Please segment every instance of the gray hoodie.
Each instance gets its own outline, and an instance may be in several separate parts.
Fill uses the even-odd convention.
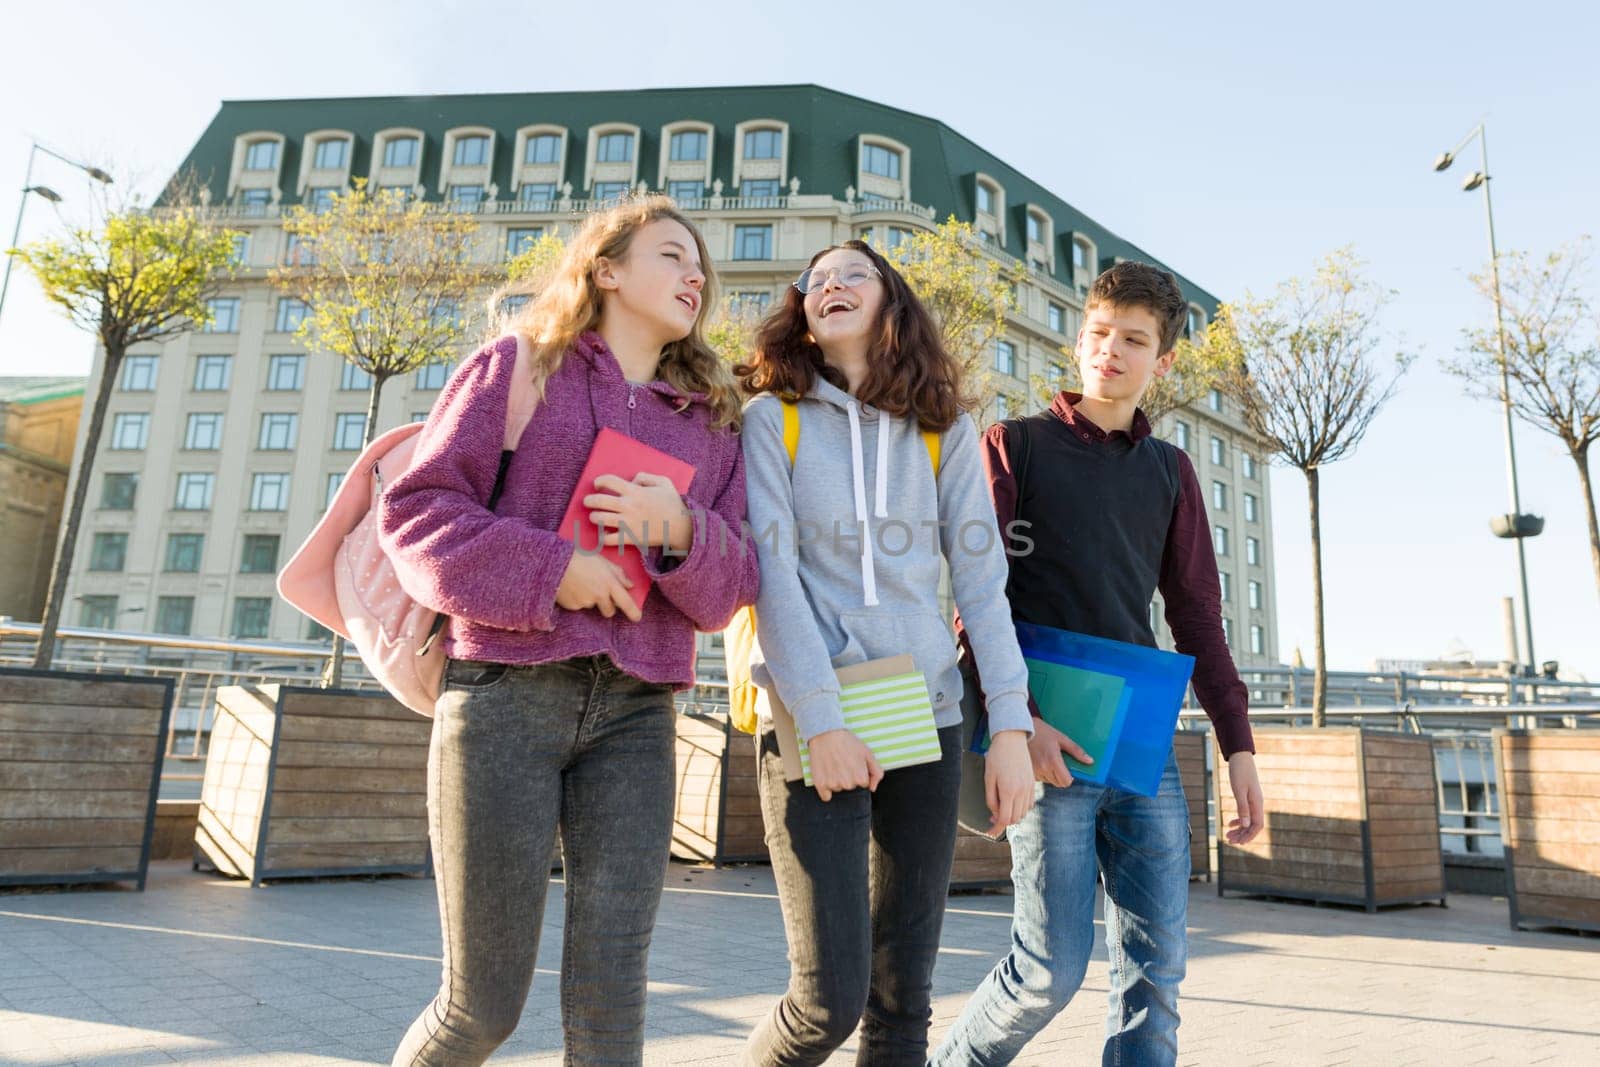
[[[1027,701],[1027,677],[1005,593],[1008,566],[980,458],[979,442],[972,419],[964,414],[943,436],[937,481],[917,424],[861,404],[844,391],[821,379],[798,403],[800,435],[792,469],[783,438],[783,404],[771,394],[756,398],[746,408],[742,433],[750,522],[758,552],[762,584],[756,606],[758,643],[751,674],[757,686],[775,689],[805,739],[844,726],[834,668],[909,652],[925,675],[938,727],[959,724],[962,683],[957,666],[957,646],[938,602],[941,554],[950,564],[952,590],[984,679],[991,731],[1033,728]]]

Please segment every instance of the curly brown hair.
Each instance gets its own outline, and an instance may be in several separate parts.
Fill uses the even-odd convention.
[[[811,258],[810,266],[832,251],[849,250],[863,254],[879,272],[885,291],[876,324],[877,336],[868,353],[868,374],[855,396],[858,400],[896,416],[914,418],[923,431],[942,432],[950,428],[962,413],[976,405],[964,392],[960,366],[947,350],[936,322],[896,268],[865,241],[851,240],[823,249]],[[733,368],[747,394],[770,393],[796,399],[809,391],[819,376],[843,390],[849,387],[843,372],[826,364],[820,347],[810,338],[804,307],[804,295],[793,284],[786,288],[784,300],[758,327],[751,361]]]

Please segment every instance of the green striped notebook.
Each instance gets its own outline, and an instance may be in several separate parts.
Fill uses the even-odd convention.
[[[846,726],[870,748],[884,770],[938,761],[942,754],[924,673],[917,669],[910,654],[853,665],[836,670],[841,684],[841,706]],[[802,739],[798,744],[801,769],[806,785],[813,785],[807,745]]]

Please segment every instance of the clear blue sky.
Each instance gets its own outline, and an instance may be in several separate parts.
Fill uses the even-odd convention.
[[[66,151],[140,172],[151,189],[173,169],[224,98],[626,88],[683,85],[814,82],[942,119],[1225,298],[1268,287],[1336,246],[1354,243],[1376,279],[1400,292],[1387,323],[1423,356],[1356,456],[1323,472],[1330,664],[1363,669],[1375,658],[1432,658],[1458,639],[1484,659],[1502,654],[1499,598],[1515,591],[1513,551],[1487,533],[1486,518],[1507,508],[1498,408],[1466,399],[1435,363],[1458,346],[1461,327],[1489,318],[1465,278],[1488,260],[1480,199],[1458,191],[1462,170],[1433,175],[1429,162],[1484,116],[1489,120],[1500,246],[1544,250],[1587,231],[1600,236],[1600,83],[1594,51],[1600,16],[1580,2],[1267,4],[976,3],[695,5],[285,2],[266,7],[103,2],[14,5],[4,17],[8,59],[0,75],[0,173],[11,190],[21,178],[30,134]],[[1574,468],[1552,438],[1518,426],[1525,508],[1547,516],[1547,534],[1529,544],[1537,652],[1600,678],[1600,599],[1588,562]],[[0,374],[86,371],[91,345],[44,307],[29,279],[16,277],[0,330]],[[1293,470],[1273,472],[1281,651],[1311,650],[1304,480]],[[35,177],[74,197],[84,192],[74,173],[46,164]],[[52,214],[35,202],[25,233],[39,234]],[[7,191],[0,212],[8,228],[17,200]]]

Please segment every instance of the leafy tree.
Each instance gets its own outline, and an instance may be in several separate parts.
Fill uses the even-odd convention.
[[[1502,370],[1500,330],[1467,329],[1465,350],[1455,359],[1443,361],[1446,371],[1462,379],[1470,395],[1501,401],[1508,385],[1511,409],[1519,418],[1559,439],[1577,467],[1596,582],[1600,588],[1600,531],[1589,467],[1589,448],[1600,436],[1600,317],[1585,290],[1589,277],[1589,244],[1587,237],[1538,259],[1521,252],[1502,255],[1500,296],[1504,327],[1504,362]],[[1492,302],[1495,298],[1493,276],[1490,272],[1472,276],[1479,293]]]
[[[214,226],[198,203],[192,182],[175,182],[154,211],[97,199],[88,222],[10,252],[32,271],[47,299],[63,310],[72,322],[94,335],[104,354],[74,484],[55,557],[33,667],[46,670],[53,661],[63,598],[109,403],[130,347],[163,341],[213,322],[211,302],[231,272],[235,232]]]
[[[1325,726],[1327,689],[1320,514],[1320,468],[1350,454],[1360,443],[1374,418],[1392,395],[1412,359],[1381,330],[1380,313],[1393,295],[1363,277],[1363,262],[1347,246],[1322,259],[1309,279],[1292,278],[1280,284],[1269,298],[1250,297],[1220,313],[1208,329],[1207,344],[1217,346],[1229,368],[1222,388],[1240,403],[1247,426],[1275,457],[1300,470],[1307,480],[1312,551],[1315,677],[1312,711],[1313,726]]]

